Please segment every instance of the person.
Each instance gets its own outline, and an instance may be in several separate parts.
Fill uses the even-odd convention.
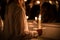
[[[56,14],[54,10],[54,8],[50,3],[46,2],[44,2],[41,7],[41,11],[40,11],[42,23],[55,23],[56,22],[55,15]]]
[[[23,35],[24,33],[24,28],[28,26],[27,23],[26,15],[25,12],[26,14],[25,10],[24,1],[22,0],[12,0],[14,1],[10,0],[10,3],[7,5],[6,10],[5,16],[4,27],[4,31],[6,38],[6,39],[10,37],[12,37],[10,39],[14,36]]]

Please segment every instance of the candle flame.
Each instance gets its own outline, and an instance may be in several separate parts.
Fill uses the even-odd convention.
[[[40,1],[36,1],[37,4],[40,4]]]
[[[27,19],[30,17],[26,16]]]
[[[50,4],[52,4],[52,1],[49,1]]]
[[[58,4],[58,1],[56,1],[56,4]]]
[[[37,17],[35,17],[35,20],[37,20]]]
[[[23,0],[26,2],[27,2],[27,0]]]
[[[39,20],[41,20],[41,15],[39,15]]]

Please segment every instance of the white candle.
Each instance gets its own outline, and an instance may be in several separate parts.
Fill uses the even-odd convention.
[[[52,1],[49,1],[50,4],[52,4]]]
[[[41,15],[39,15],[38,22],[38,29],[41,29]]]

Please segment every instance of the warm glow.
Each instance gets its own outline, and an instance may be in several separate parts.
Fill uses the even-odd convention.
[[[39,20],[41,20],[41,15],[39,15]]]
[[[28,25],[28,24],[27,20],[28,16],[25,15],[24,20],[24,32],[27,33],[29,32]],[[27,17],[27,18],[26,18],[26,17]]]
[[[50,4],[52,4],[52,1],[49,1]]]
[[[41,15],[39,15],[38,22],[38,29],[41,29]]]
[[[40,1],[36,1],[37,4],[40,4]]]
[[[3,30],[3,26],[4,26],[3,20],[1,20],[2,26],[1,30]]]
[[[27,0],[23,0],[26,2],[27,2]]]
[[[56,4],[58,4],[58,1],[56,1]]]
[[[30,22],[27,24],[31,24],[30,25],[34,23]]]
[[[28,34],[29,34],[29,31],[24,30],[25,33]]]
[[[39,28],[34,28],[32,29],[37,30]]]
[[[38,35],[37,31],[30,31],[30,34],[33,36],[38,36]]]
[[[30,17],[26,16],[27,19]]]
[[[35,17],[35,20],[37,20],[37,17]]]

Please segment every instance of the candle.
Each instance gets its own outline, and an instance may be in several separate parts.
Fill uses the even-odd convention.
[[[38,29],[41,29],[41,15],[39,15],[38,22]]]

